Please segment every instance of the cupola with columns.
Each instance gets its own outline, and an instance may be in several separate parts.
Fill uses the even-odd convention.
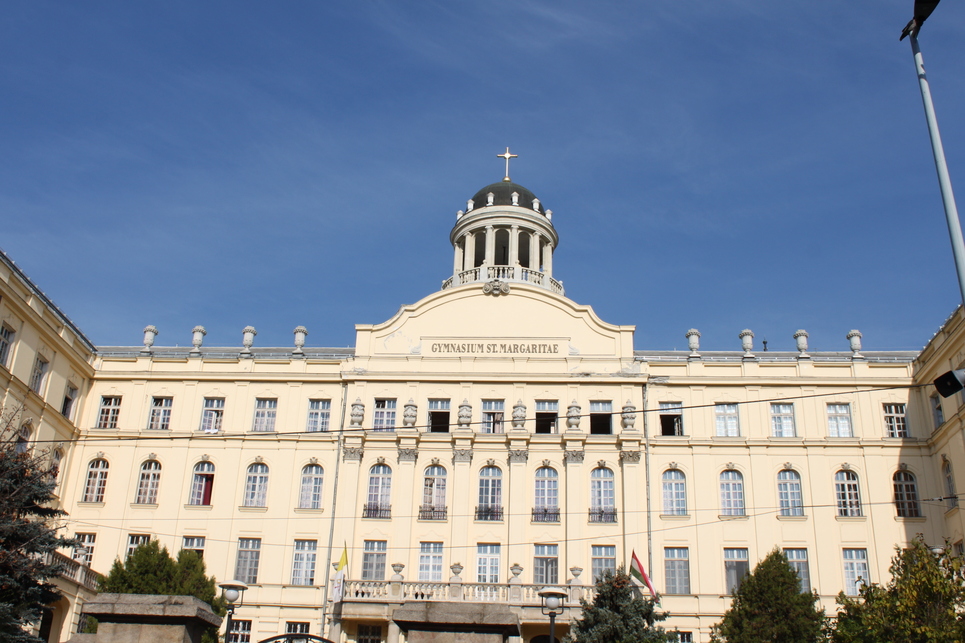
[[[552,214],[530,190],[511,181],[509,174],[509,160],[518,156],[510,153],[508,147],[504,154],[496,155],[506,160],[506,173],[502,181],[482,188],[467,203],[466,210],[457,212],[457,221],[450,234],[450,240],[454,248],[454,269],[452,277],[443,282],[442,290],[475,282],[524,282],[544,288],[560,295],[564,295],[563,284],[552,277],[552,257],[558,242],[558,236],[552,224]]]

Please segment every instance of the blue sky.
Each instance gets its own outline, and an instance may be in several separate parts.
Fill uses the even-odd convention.
[[[687,328],[701,329],[704,349],[739,349],[738,332],[749,327],[774,350],[793,349],[795,329],[809,330],[812,350],[846,350],[849,329],[861,329],[866,349],[920,349],[960,300],[909,44],[897,38],[912,12],[912,0],[808,1],[694,0],[654,3],[519,0],[227,2],[50,2],[8,3],[0,30],[0,218],[0,245],[98,345],[139,344],[146,323],[160,327],[159,345],[189,344],[193,325],[208,327],[207,345],[239,345],[245,324],[259,329],[256,345],[291,346],[293,327],[304,323],[313,346],[353,346],[355,323],[377,323],[437,289],[453,268],[448,235],[458,210],[480,188],[503,177],[499,154],[508,144],[516,154],[511,175],[551,208],[561,240],[553,265],[570,298],[591,306],[607,322],[637,325],[637,348],[683,349]],[[965,4],[949,1],[940,5],[920,35],[954,183],[965,196]]]

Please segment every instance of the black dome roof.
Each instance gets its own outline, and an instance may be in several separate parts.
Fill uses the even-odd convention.
[[[526,188],[515,183],[503,181],[491,184],[479,190],[472,198],[474,209],[485,207],[489,204],[488,193],[494,193],[493,205],[513,205],[512,193],[518,193],[518,200],[516,205],[529,209],[533,209],[533,202],[536,198],[534,194]],[[545,209],[541,202],[539,210],[540,214],[545,214]]]

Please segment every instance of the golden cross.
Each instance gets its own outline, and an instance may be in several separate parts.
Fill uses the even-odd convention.
[[[504,158],[506,163],[505,176],[503,180],[505,182],[510,182],[511,180],[509,176],[509,165],[510,159],[518,157],[518,155],[509,153],[511,152],[508,146],[504,154],[498,154],[497,157]]]

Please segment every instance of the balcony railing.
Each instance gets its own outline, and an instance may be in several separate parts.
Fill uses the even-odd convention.
[[[560,522],[560,511],[558,507],[536,507],[532,509],[532,522],[549,523],[556,523]]]
[[[447,506],[433,506],[421,505],[419,512],[419,520],[447,520]]]
[[[501,505],[480,505],[476,507],[475,519],[481,521],[503,521],[503,509]]]
[[[96,592],[98,589],[102,576],[85,565],[58,552],[49,552],[43,556],[46,563],[60,566],[61,569],[59,574],[62,578],[73,581],[86,588]]]
[[[362,518],[391,519],[391,505],[385,505],[368,503],[363,506]]]
[[[395,583],[389,581],[345,580],[345,600],[352,601],[374,602],[400,599],[418,601],[458,601],[498,603],[537,606],[542,603],[538,592],[545,588],[541,585],[486,583],[407,582]],[[569,593],[568,604],[578,605],[580,599],[593,600],[593,586],[571,585],[567,587]],[[401,591],[401,597],[396,593]]]
[[[594,523],[617,523],[617,513],[615,508],[594,508],[589,510],[589,522]]]
[[[442,290],[465,284],[496,279],[507,282],[521,282],[530,283],[552,291],[557,294],[564,295],[563,284],[540,271],[516,266],[499,265],[495,266],[478,267],[462,271],[442,282]]]

